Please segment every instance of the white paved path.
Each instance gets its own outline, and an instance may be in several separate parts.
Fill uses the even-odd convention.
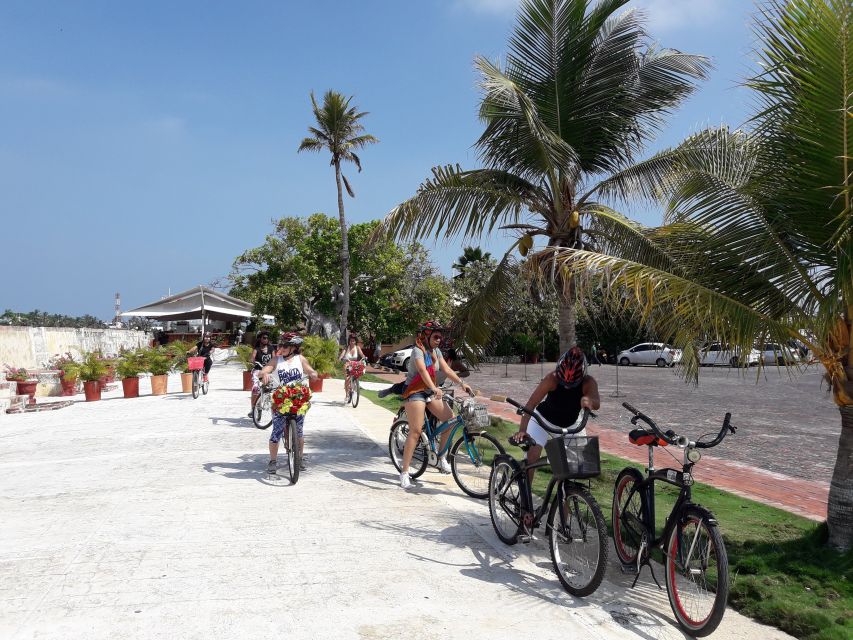
[[[257,431],[247,417],[248,395],[239,390],[240,372],[230,366],[217,366],[212,372],[212,392],[194,401],[187,393],[127,400],[118,397],[40,414],[7,416],[0,434],[0,638],[274,638],[499,638],[503,637],[641,639],[681,638],[664,595],[646,580],[631,593],[624,589],[628,581],[613,570],[597,594],[579,601],[565,593],[552,573],[546,549],[539,545],[505,547],[493,535],[486,504],[464,497],[450,478],[428,470],[419,489],[408,494],[396,487],[396,474],[387,457],[388,412],[365,401],[356,409],[341,406],[342,383],[330,380],[307,417],[307,446],[311,467],[292,488],[286,479],[269,479],[265,472],[268,431]],[[729,612],[715,638],[785,638],[783,634]]]

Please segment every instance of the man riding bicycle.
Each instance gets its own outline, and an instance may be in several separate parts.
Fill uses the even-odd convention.
[[[211,335],[207,334],[190,350],[186,353],[189,355],[197,354],[198,357],[205,357],[204,368],[204,382],[208,382],[208,375],[213,363],[211,356],[214,346],[211,339]]]

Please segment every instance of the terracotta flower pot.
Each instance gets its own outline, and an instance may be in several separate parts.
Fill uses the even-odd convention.
[[[139,398],[139,378],[134,376],[134,377],[123,378],[121,381],[125,398]]]
[[[97,401],[101,399],[101,390],[100,381],[85,381],[83,384],[86,402]]]
[[[321,376],[318,380],[309,380],[309,386],[310,390],[314,393],[318,393],[322,392],[323,388],[323,383],[324,377]]]
[[[181,373],[181,378],[182,392],[187,393],[192,393],[192,373]]]
[[[163,395],[167,393],[168,375],[164,374],[162,375],[152,375],[150,379],[151,381],[152,395]]]
[[[98,382],[100,386],[100,391],[105,391],[107,387],[108,381],[108,376],[102,376],[98,381]]]
[[[17,395],[28,395],[29,397],[28,404],[35,404],[35,400],[34,397],[38,383],[38,380],[27,380],[23,381],[17,381]]]
[[[243,391],[251,391],[253,382],[252,379],[252,371],[247,371],[243,370]]]
[[[77,379],[75,378],[67,379],[63,376],[60,380],[61,388],[61,396],[72,396],[76,394],[77,388]]]

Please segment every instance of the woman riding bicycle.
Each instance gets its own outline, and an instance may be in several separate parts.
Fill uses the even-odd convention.
[[[250,418],[253,416],[253,411],[260,395],[260,386],[259,374],[262,368],[267,365],[274,355],[274,346],[270,343],[268,331],[262,331],[257,337],[251,357],[253,364],[252,379],[251,406],[252,410],[248,414]]]
[[[411,488],[411,479],[408,471],[416,445],[421,436],[426,410],[436,417],[439,422],[445,422],[454,416],[450,407],[442,401],[442,391],[436,383],[437,372],[443,371],[451,381],[461,385],[467,393],[472,394],[470,386],[464,383],[445,361],[439,348],[443,335],[443,329],[437,322],[429,321],[420,326],[415,345],[410,356],[405,390],[403,394],[409,429],[404,449],[400,479],[400,486],[404,489]],[[439,468],[446,473],[451,473],[451,468],[445,456],[439,458]],[[440,446],[443,448],[452,431],[446,430],[441,437]]]
[[[203,336],[202,340],[198,342],[195,346],[187,352],[188,355],[197,354],[198,357],[205,357],[204,368],[204,381],[208,382],[208,375],[213,363],[211,356],[214,346],[211,339],[211,336],[208,334]]]
[[[366,359],[364,354],[358,344],[357,334],[350,334],[347,346],[341,352],[338,360],[346,363],[345,368],[346,377],[345,378],[345,402],[349,402],[351,391],[351,363]]]
[[[592,376],[586,375],[587,363],[582,350],[576,346],[570,349],[559,358],[555,370],[544,377],[534,390],[526,404],[526,409],[530,411],[536,410],[551,426],[563,428],[571,427],[578,419],[583,409],[597,410],[600,406],[600,400],[597,383]],[[519,442],[527,438],[532,439],[535,445],[530,447],[527,454],[528,463],[531,464],[539,460],[543,446],[549,438],[548,432],[540,426],[536,419],[525,412],[521,418],[518,432],[512,436],[512,440]],[[529,475],[531,484],[535,470],[531,470]]]
[[[304,375],[316,380],[319,376],[299,352],[299,347],[303,343],[303,339],[293,332],[286,332],[281,334],[276,351],[276,357],[263,367],[260,374],[263,384],[268,384],[271,373],[276,372],[279,383],[283,385],[300,381]],[[283,435],[287,417],[278,411],[273,411],[273,427],[269,442],[269,448],[270,458],[267,469],[267,473],[275,473],[276,469],[279,443]],[[300,455],[300,470],[305,470],[304,456],[301,455],[304,447],[304,415],[294,416],[297,430],[298,444]]]

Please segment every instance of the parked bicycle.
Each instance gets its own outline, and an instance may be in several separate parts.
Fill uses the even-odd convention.
[[[271,425],[273,417],[272,395],[274,388],[272,383],[261,385],[259,395],[252,411],[252,419],[255,426],[259,429],[266,429]]]
[[[692,636],[707,636],[717,628],[724,614],[729,590],[727,553],[715,516],[707,509],[692,502],[691,491],[693,483],[692,468],[702,458],[699,449],[711,448],[721,443],[728,433],[735,433],[737,428],[730,424],[731,413],[726,413],[721,430],[711,442],[693,441],[670,430],[663,432],[653,420],[627,403],[622,405],[634,415],[630,423],[645,422],[651,429],[637,428],[628,433],[631,444],[648,447],[649,460],[646,478],[634,467],[624,468],[616,478],[612,509],[615,548],[625,573],[637,573],[632,586],[636,584],[643,566],[648,566],[655,583],[660,587],[650,562],[652,548],[658,548],[663,552],[667,593],[672,609],[680,626]],[[662,535],[656,538],[655,507],[655,481],[661,481],[679,488],[679,495],[665,523]],[[681,470],[669,468],[654,469],[654,447],[677,446],[685,451]]]
[[[465,493],[476,498],[485,499],[488,495],[488,480],[493,459],[498,455],[506,453],[504,447],[485,430],[489,425],[489,417],[485,406],[475,402],[473,398],[460,399],[445,396],[445,400],[458,410],[457,416],[439,425],[434,417],[427,411],[421,437],[413,454],[409,469],[410,477],[414,480],[423,474],[428,465],[438,466],[440,457],[446,453],[454,479]],[[409,431],[409,421],[402,409],[392,424],[389,439],[389,455],[398,472],[402,471],[403,452]],[[451,429],[451,433],[443,447],[439,446],[441,435]]]
[[[489,483],[489,507],[491,520],[497,536],[507,545],[532,541],[533,533],[547,513],[546,528],[553,567],[564,589],[574,596],[586,596],[594,592],[602,582],[607,566],[607,529],[601,509],[587,487],[577,481],[600,475],[600,460],[598,438],[585,436],[567,437],[582,431],[593,413],[586,408],[577,426],[570,428],[554,428],[534,410],[530,411],[511,398],[493,398],[505,401],[515,407],[518,414],[529,413],[546,431],[560,437],[549,439],[545,446],[547,457],[530,464],[526,459],[518,460],[506,454],[496,456]],[[550,466],[552,474],[541,505],[535,509],[529,478],[529,471]],[[509,442],[526,452],[536,443],[527,435],[518,441],[510,438]]]
[[[194,399],[198,398],[200,390],[205,395],[208,393],[209,383],[207,376],[204,372],[205,357],[188,357],[188,370],[192,372],[192,395]]]

